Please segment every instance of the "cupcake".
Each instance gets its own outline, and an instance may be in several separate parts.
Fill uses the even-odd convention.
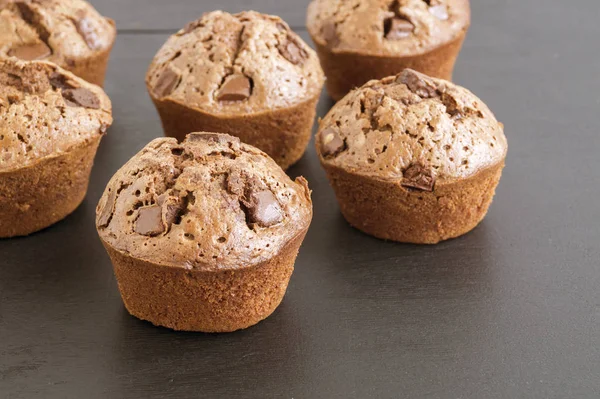
[[[500,179],[507,151],[507,143],[502,126],[480,99],[467,90],[446,81],[429,77],[408,69],[398,75],[371,82],[351,92],[338,103],[321,122],[316,141],[318,155],[336,194],[342,213],[350,224],[366,233],[379,238],[403,242],[431,244],[465,234],[474,228],[485,217]]]
[[[161,117],[165,135],[182,140],[186,134],[196,131],[212,131],[228,133],[264,151],[285,169],[301,158],[310,139],[316,110],[324,79],[316,54],[278,17],[249,12],[232,15],[219,10],[207,14],[187,26],[169,39],[159,51],[150,66],[146,78],[147,87]]]
[[[312,205],[308,185],[302,177],[293,182],[265,153],[226,134],[206,133],[190,133],[182,143],[173,138],[155,139],[118,171],[110,181],[98,205],[96,223],[99,235],[112,261],[123,301],[130,314],[158,325],[178,330],[212,332],[227,332],[249,327],[268,317],[280,303],[285,293],[298,251],[312,219]]]
[[[41,61],[25,62],[12,58],[0,59],[0,238],[27,235],[44,228],[62,219],[75,210],[85,197],[91,169],[97,148],[102,137],[112,122],[110,101],[100,87],[88,83],[53,64]]]
[[[114,21],[103,17],[87,2],[80,0],[0,0],[0,57],[13,56],[23,60],[45,60],[55,63],[87,81],[99,85],[103,85],[110,52],[117,36]]]
[[[407,67],[434,77],[451,80],[455,63],[470,24],[470,8],[468,0],[379,0],[353,1],[313,0],[308,9],[307,26],[316,48],[327,77],[327,89],[332,98],[339,100],[351,90],[373,79],[378,79],[397,74]]]

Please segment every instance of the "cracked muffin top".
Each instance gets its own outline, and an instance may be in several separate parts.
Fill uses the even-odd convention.
[[[0,59],[0,172],[21,168],[32,164],[43,158],[57,155],[66,152],[103,134],[112,123],[111,102],[102,89],[83,80],[55,65],[44,61],[26,62],[11,58]]]
[[[294,182],[265,153],[226,134],[206,133],[190,133],[182,144],[171,138],[156,138],[118,171],[110,181],[98,205],[96,223],[100,237],[114,248],[137,258],[166,266],[200,270],[214,270],[242,268],[268,260],[277,254],[288,242],[308,229],[312,216],[312,204],[306,180],[301,177]]]
[[[214,11],[189,24],[169,39],[159,51],[151,64],[146,77],[148,89],[154,99],[175,101],[200,110],[219,115],[258,113],[291,106],[307,101],[319,95],[324,81],[324,76],[315,52],[278,17],[266,15],[251,11],[233,15],[220,11]]]
[[[107,51],[112,47],[116,34],[114,22],[101,16],[90,4],[81,0],[0,0],[0,56],[14,56],[23,60],[47,60],[66,68],[72,67],[79,58],[87,58],[99,52]]]
[[[355,174],[391,181],[401,181],[402,186],[431,192],[436,181],[442,183],[470,176],[485,168],[496,165],[504,160],[508,145],[501,125],[483,102],[468,90],[444,80],[433,78],[406,68],[401,74],[378,81],[374,80],[353,91],[335,105],[321,122],[317,140],[317,147],[321,162],[325,165],[339,168]]]
[[[328,47],[332,52],[358,52],[363,54],[396,56],[422,54],[456,39],[466,32],[470,24],[470,11],[469,0],[313,0],[308,8],[307,27],[313,39],[319,45]]]

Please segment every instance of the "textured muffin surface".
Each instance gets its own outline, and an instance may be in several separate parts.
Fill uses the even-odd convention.
[[[87,58],[97,53],[108,50],[112,45],[117,34],[113,22],[103,17],[87,2],[79,0],[0,0],[0,55],[13,56],[25,60],[47,60],[65,67],[70,67],[78,58]]]
[[[444,80],[431,78],[409,69],[396,76],[369,82],[364,86],[351,92],[339,102],[321,122],[317,140],[318,151],[323,164],[340,168],[352,173],[384,180],[402,180],[402,185],[410,188],[431,191],[436,181],[440,183],[471,176],[484,169],[502,162],[506,155],[507,145],[502,126],[483,102],[467,90]]]
[[[271,259],[289,242],[307,230],[312,216],[312,205],[306,181],[300,177],[295,183],[263,152],[228,135],[211,133],[191,133],[182,144],[171,138],[155,139],[116,173],[110,182],[98,206],[96,224],[102,240],[121,252],[156,264],[178,268],[201,270],[216,270],[248,267]]]
[[[310,100],[319,95],[324,79],[317,56],[280,18],[252,12],[245,12],[233,15],[220,11],[216,11],[204,15],[198,20],[191,23],[169,39],[154,58],[146,77],[149,90],[155,99],[169,99],[216,115],[251,114],[284,108]]]
[[[45,62],[25,62],[12,58],[0,59],[0,171],[14,170],[30,165],[42,158],[61,154],[96,138],[99,134],[103,134],[112,122],[110,100],[101,89],[52,64]]]
[[[454,40],[466,31],[470,23],[470,9],[468,0],[313,0],[308,9],[308,21],[307,25],[313,39],[321,45],[326,46],[334,52],[358,52],[363,54],[403,56],[423,53]]]

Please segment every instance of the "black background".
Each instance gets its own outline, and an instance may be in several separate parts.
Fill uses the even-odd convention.
[[[115,19],[120,30],[108,73],[106,89],[113,102],[115,122],[98,153],[88,196],[82,206],[63,222],[28,238],[0,240],[0,398],[132,398],[231,397],[334,398],[395,397],[465,398],[600,398],[600,277],[599,264],[600,132],[600,29],[598,0],[473,0],[473,25],[457,66],[455,80],[479,95],[505,124],[509,145],[507,166],[491,210],[482,224],[472,234],[435,246],[414,246],[382,242],[350,228],[343,219],[312,147],[290,174],[306,176],[314,193],[315,218],[298,259],[289,290],[280,308],[267,320],[248,330],[224,335],[176,333],[133,319],[123,309],[109,260],[95,233],[94,208],[109,178],[129,158],[163,131],[144,86],[144,75],[151,58],[170,34],[205,11],[221,8],[231,11],[251,9],[280,15],[308,41],[304,25],[306,0],[95,0],[98,11]],[[332,103],[323,95],[318,114],[324,115]]]

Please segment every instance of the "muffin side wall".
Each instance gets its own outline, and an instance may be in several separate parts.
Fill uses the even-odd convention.
[[[105,247],[112,261],[120,292],[125,306],[130,314],[140,319],[148,321],[156,325],[182,331],[219,332],[230,332],[252,326],[269,316],[280,304],[285,294],[298,252],[306,233],[306,230],[289,242],[276,256],[265,262],[245,268],[217,271],[198,271],[160,265],[134,258],[129,255],[116,250],[103,241]]]
[[[433,244],[465,234],[477,226],[484,218],[492,201],[504,167],[504,161],[476,174],[470,178],[446,184],[436,185],[434,192],[409,191],[398,183],[376,180],[349,173],[341,169],[324,165],[329,181],[335,192],[342,214],[351,225],[360,230],[381,239],[420,244]]]
[[[0,238],[28,235],[45,228],[63,219],[75,210],[82,202],[86,194],[94,158],[101,138],[100,134],[97,138],[60,155],[42,160],[35,164],[27,167],[7,172],[0,172]]]

